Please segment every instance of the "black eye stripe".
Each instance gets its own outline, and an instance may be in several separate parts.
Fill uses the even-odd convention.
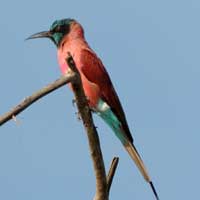
[[[62,26],[58,26],[53,29],[53,32],[64,32],[69,28],[67,26],[61,25]]]
[[[53,29],[51,31],[52,34],[56,33],[60,32],[58,33],[67,34],[68,33],[70,29],[69,25],[58,25]]]

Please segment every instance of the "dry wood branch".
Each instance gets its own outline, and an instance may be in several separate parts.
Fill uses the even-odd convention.
[[[96,191],[95,200],[107,200],[108,198],[107,187],[107,183],[105,169],[102,153],[100,148],[100,144],[98,135],[95,127],[93,121],[89,106],[82,87],[80,75],[77,71],[75,64],[72,57],[70,55],[66,60],[71,70],[77,72],[78,76],[79,76],[78,81],[72,83],[72,86],[74,93],[77,106],[87,134],[90,150],[91,155],[96,178]]]
[[[15,107],[8,112],[0,116],[0,126],[2,125],[20,113],[32,104],[44,96],[55,90],[64,85],[75,80],[76,79],[76,75],[75,73],[71,71],[71,73],[68,73],[57,80],[31,95],[32,96],[27,97],[20,103]]]

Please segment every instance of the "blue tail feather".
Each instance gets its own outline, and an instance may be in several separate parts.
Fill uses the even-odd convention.
[[[121,127],[121,123],[111,109],[107,104],[107,103],[102,100],[99,100],[99,101],[96,112],[110,127],[114,132],[115,134],[119,139],[122,143],[122,144],[126,144],[127,141],[125,136],[123,134]]]

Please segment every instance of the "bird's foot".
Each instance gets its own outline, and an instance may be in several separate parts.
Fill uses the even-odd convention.
[[[76,99],[72,99],[72,104],[75,108],[76,100]]]
[[[75,113],[77,117],[78,121],[81,121],[81,117],[80,112],[75,112]]]

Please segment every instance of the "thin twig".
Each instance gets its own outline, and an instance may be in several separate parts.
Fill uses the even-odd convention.
[[[115,173],[116,170],[118,165],[119,159],[118,157],[114,157],[110,166],[110,167],[107,177],[107,189],[108,195],[109,197],[110,188],[112,184],[112,183]]]
[[[14,115],[15,117],[24,110],[32,104],[44,96],[55,90],[60,87],[74,80],[75,80],[76,76],[75,78],[76,74],[72,72],[70,73],[68,73],[60,78],[54,82],[41,89],[30,96],[25,98],[25,99],[12,109],[8,112],[0,116],[0,126],[2,125],[11,119],[12,119]]]

